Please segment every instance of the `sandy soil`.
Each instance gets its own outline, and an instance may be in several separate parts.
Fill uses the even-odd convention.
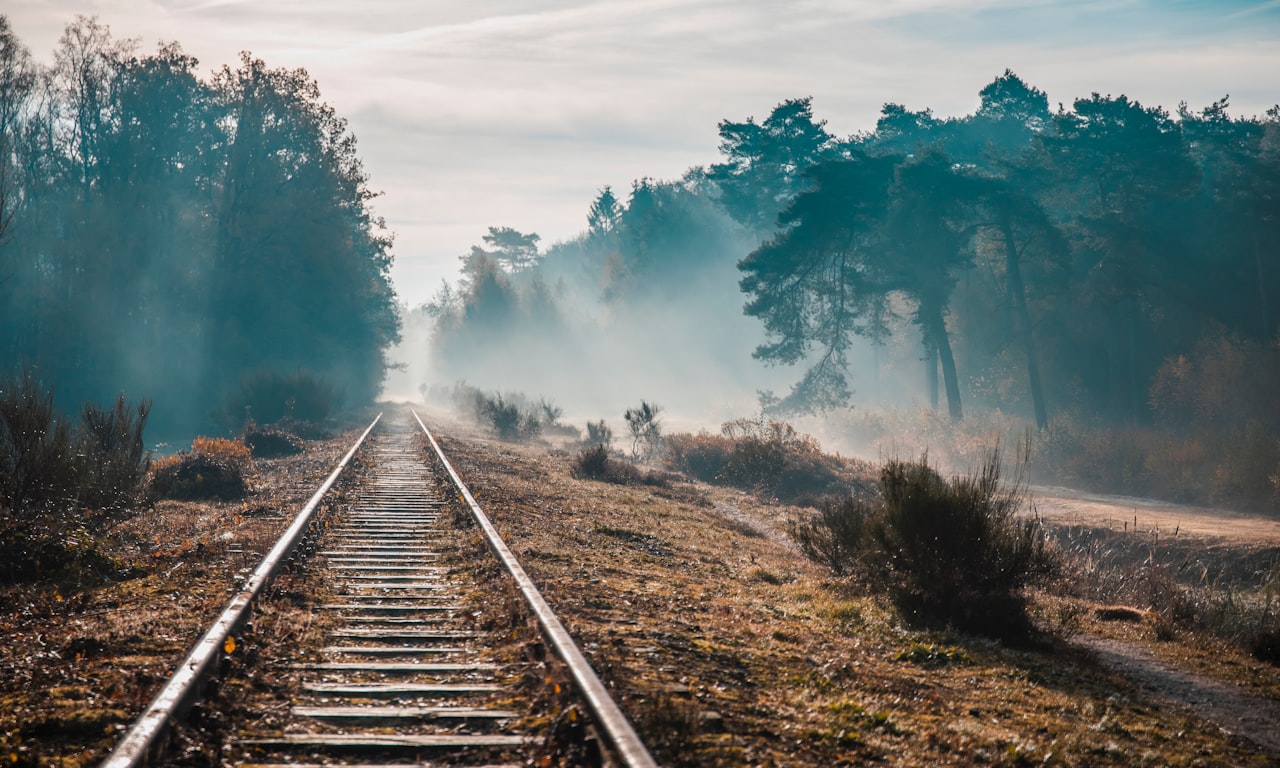
[[[1153,541],[1175,537],[1203,539],[1238,547],[1257,548],[1280,546],[1280,520],[1226,510],[1185,505],[1144,498],[1096,494],[1059,487],[1033,487],[1030,491],[1035,511],[1050,524],[1091,526],[1151,536]],[[1228,733],[1242,737],[1280,759],[1280,701],[1250,693],[1246,689],[1176,667],[1156,656],[1149,645],[1082,633],[1072,642],[1092,652],[1104,665],[1127,678],[1154,701],[1196,714],[1219,725]]]
[[[1097,494],[1050,486],[1036,486],[1029,489],[1033,505],[1038,514],[1051,523],[1080,524],[1117,530],[1129,530],[1161,537],[1178,535],[1221,539],[1256,546],[1280,546],[1280,520],[1218,509],[1185,505],[1134,497]]]

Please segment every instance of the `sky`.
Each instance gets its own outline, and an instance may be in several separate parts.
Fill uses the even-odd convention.
[[[371,188],[383,194],[373,204],[395,236],[393,277],[401,300],[412,308],[429,300],[444,279],[455,280],[459,258],[494,225],[540,233],[544,247],[585,230],[587,207],[605,184],[623,197],[637,178],[673,179],[690,168],[718,161],[718,122],[765,116],[784,99],[811,96],[815,113],[839,137],[871,129],[886,101],[947,116],[972,113],[981,88],[1008,68],[1047,93],[1053,106],[1097,91],[1175,110],[1181,100],[1198,109],[1229,93],[1232,115],[1258,116],[1280,100],[1280,0],[800,0],[523,0],[97,0],[69,1],[6,0],[0,10],[37,60],[49,64],[61,30],[78,14],[97,16],[117,38],[136,38],[145,53],[162,41],[178,41],[206,73],[237,62],[240,51],[249,51],[272,67],[305,68],[357,137]]]

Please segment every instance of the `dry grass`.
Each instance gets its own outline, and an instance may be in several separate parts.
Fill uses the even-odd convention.
[[[104,546],[108,554],[131,567],[133,575],[126,580],[88,585],[49,582],[0,588],[0,632],[6,640],[0,646],[0,765],[69,768],[99,764],[131,720],[138,715],[209,622],[224,608],[229,599],[348,445],[348,436],[309,445],[308,453],[280,461],[256,461],[253,494],[236,502],[160,502],[107,532]]]
[[[1270,765],[1275,758],[1184,710],[1152,703],[1119,675],[1099,665],[1091,654],[1059,638],[1023,650],[946,631],[914,631],[903,626],[884,598],[846,580],[832,580],[787,544],[784,523],[795,511],[734,490],[677,481],[667,488],[613,485],[571,478],[572,456],[467,437],[444,440],[459,470],[606,680],[613,684],[644,737],[670,765],[734,766],[932,765]],[[1074,631],[1122,632],[1133,641],[1160,648],[1176,663],[1232,680],[1237,667],[1260,681],[1252,690],[1273,695],[1280,674],[1227,645],[1189,635],[1161,643],[1151,622],[1103,622],[1080,607],[1089,601],[1034,593],[1031,609],[1039,621],[1067,636]]]

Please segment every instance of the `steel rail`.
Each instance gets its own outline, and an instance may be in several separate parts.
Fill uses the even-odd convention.
[[[657,764],[588,662],[569,633],[508,547],[448,460],[440,446],[417,412],[413,410],[413,415],[425,434],[438,458],[467,503],[473,516],[483,531],[490,549],[513,578],[534,615],[545,638],[555,653],[567,666],[574,682],[595,721],[600,727],[608,746],[626,768],[657,768]]]
[[[329,475],[247,581],[244,587],[232,600],[105,761],[101,768],[132,768],[145,765],[158,755],[169,727],[198,697],[200,684],[215,671],[223,653],[226,642],[248,617],[255,602],[301,540],[307,530],[323,496],[327,493],[381,418],[379,413]]]

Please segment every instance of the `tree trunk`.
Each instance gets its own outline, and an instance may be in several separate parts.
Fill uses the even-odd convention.
[[[937,411],[939,407],[938,355],[936,347],[926,340],[923,344],[925,353],[924,361],[926,365],[924,369],[931,410]]]
[[[1038,429],[1043,430],[1048,427],[1047,410],[1043,395],[1033,333],[1025,296],[1025,290],[1020,271],[1020,256],[1015,245],[1012,226],[1007,217],[1000,223],[1004,239],[1006,255],[1006,306],[1010,306],[1016,315],[1027,361],[1027,372],[1035,419]]]
[[[955,422],[963,418],[957,372],[948,334],[940,306],[921,307],[921,313],[924,317],[931,337],[932,346],[937,350],[937,357],[941,364],[950,417]]]
[[[1271,341],[1272,333],[1270,322],[1270,316],[1263,257],[1263,250],[1259,241],[1259,235],[1255,227],[1254,235],[1255,249],[1255,259],[1257,278],[1261,326],[1262,334],[1259,342],[1266,344]]]

